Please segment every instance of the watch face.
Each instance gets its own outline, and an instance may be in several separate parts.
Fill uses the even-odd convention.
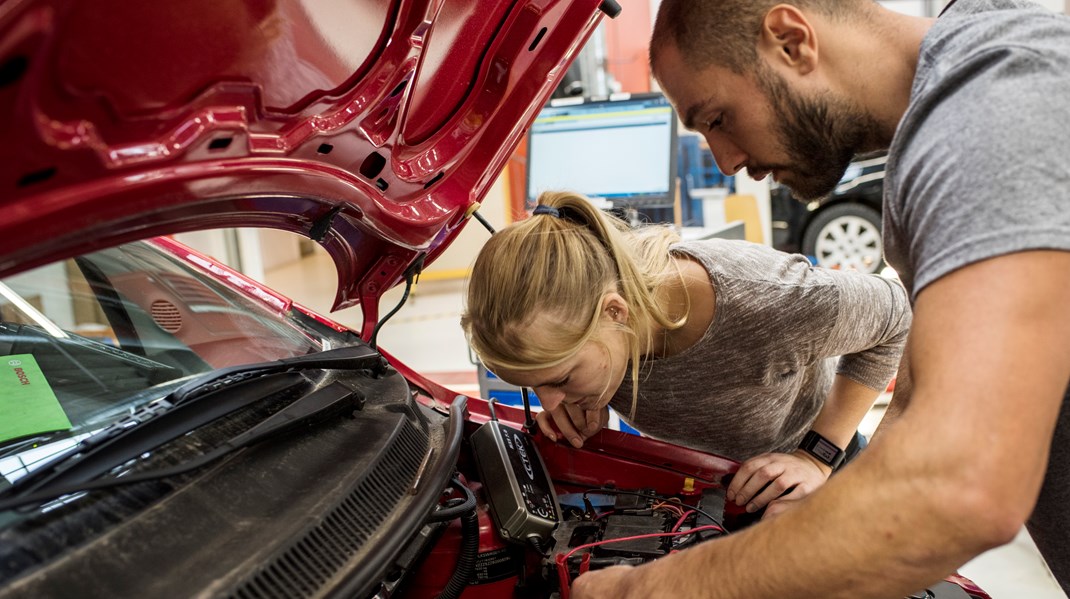
[[[815,457],[831,467],[835,469],[843,459],[845,455],[844,451],[830,441],[814,431],[809,431],[804,437],[800,447]]]
[[[814,445],[811,451],[820,458],[826,462],[831,464],[836,458],[840,450],[822,439],[819,439]]]

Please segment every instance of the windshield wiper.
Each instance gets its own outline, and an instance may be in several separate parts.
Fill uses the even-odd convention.
[[[295,401],[250,429],[230,439],[210,452],[181,464],[168,468],[74,483],[61,482],[47,485],[36,491],[0,501],[0,511],[12,509],[25,505],[37,504],[59,497],[73,493],[118,486],[179,475],[204,466],[236,450],[303,425],[313,425],[343,415],[349,416],[364,407],[364,396],[341,382],[336,381]]]
[[[16,481],[0,495],[5,498],[0,505],[41,492],[46,488],[58,488],[84,484],[149,450],[261,399],[292,388],[307,381],[298,371],[320,369],[343,370],[370,370],[377,374],[385,372],[387,364],[380,354],[365,345],[355,345],[276,361],[216,370],[187,383],[162,398],[153,401],[114,423]]]

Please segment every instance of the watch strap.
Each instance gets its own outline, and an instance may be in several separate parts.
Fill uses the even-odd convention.
[[[845,451],[829,440],[815,431],[809,430],[798,447],[829,467],[835,471],[842,463],[846,455]]]

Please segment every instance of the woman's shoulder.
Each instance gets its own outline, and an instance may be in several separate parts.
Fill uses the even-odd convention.
[[[810,262],[802,255],[783,252],[764,245],[742,240],[718,239],[684,241],[673,246],[672,251],[690,256],[703,264],[713,279],[738,279],[757,282],[799,284],[808,279],[812,269]]]

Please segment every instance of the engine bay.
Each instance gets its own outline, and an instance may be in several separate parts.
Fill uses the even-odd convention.
[[[464,568],[465,523],[457,520],[443,530],[431,555],[413,577],[413,586],[399,589],[404,597],[441,597],[456,596],[469,598],[513,597],[568,598],[572,581],[584,572],[619,565],[639,565],[727,533],[726,520],[742,527],[743,518],[726,518],[723,488],[709,489],[685,501],[679,497],[659,495],[651,488],[628,489],[608,487],[566,492],[560,495],[561,518],[541,552],[537,544],[506,541],[495,523],[487,485],[469,479],[465,484],[476,496],[476,526],[468,534],[476,533],[478,540],[468,584],[461,595],[447,595],[440,592],[448,582],[452,568]]]
[[[729,461],[684,449],[653,463],[656,453],[635,452],[637,437],[605,430],[592,446],[577,450],[496,420],[491,407],[491,420],[480,425],[469,422],[456,476],[422,537],[425,548],[406,551],[409,563],[398,563],[388,576],[394,583],[374,597],[491,599],[499,597],[569,599],[571,583],[584,572],[620,565],[636,566],[737,531],[759,521],[763,512],[749,513],[725,499],[725,490],[735,466]],[[967,592],[969,580],[953,578],[911,595],[911,599],[989,599],[983,592]],[[613,453],[614,441],[627,442],[633,457],[626,459]],[[682,457],[699,458],[687,467]],[[466,502],[471,509],[458,517]]]

